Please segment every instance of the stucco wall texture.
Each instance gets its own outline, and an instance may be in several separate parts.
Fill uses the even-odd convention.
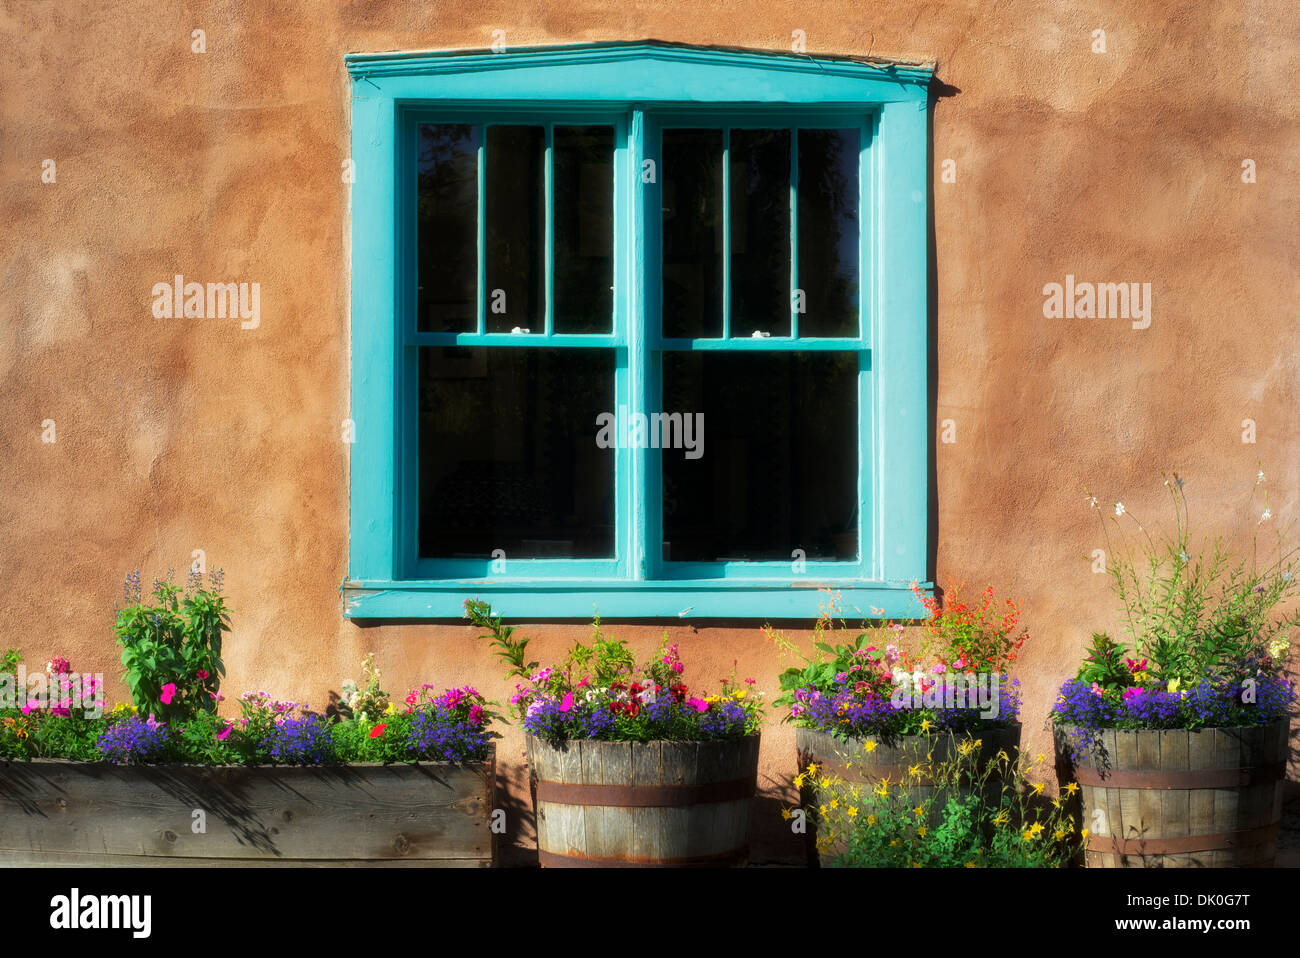
[[[1212,4],[1171,2],[906,2],[858,5],[836,0],[481,2],[64,2],[0,1],[0,162],[4,261],[0,308],[0,645],[19,645],[36,668],[56,653],[109,676],[110,695],[125,700],[111,624],[125,571],[183,573],[195,549],[224,569],[235,624],[226,649],[227,695],[258,688],[321,706],[374,650],[391,691],[422,682],[471,683],[504,702],[500,668],[471,628],[455,624],[360,624],[342,618],[338,588],[347,570],[349,448],[340,439],[349,404],[349,188],[340,175],[351,145],[345,52],[488,47],[499,28],[510,46],[644,38],[789,51],[793,30],[806,31],[808,51],[935,61],[942,85],[933,120],[934,414],[955,441],[935,440],[935,578],[1018,595],[1032,637],[1019,664],[1029,751],[1051,751],[1044,724],[1055,685],[1074,670],[1089,632],[1118,625],[1105,576],[1092,573],[1090,553],[1103,544],[1085,489],[1145,520],[1165,512],[1160,470],[1178,470],[1205,532],[1233,528],[1262,462],[1275,523],[1300,509],[1300,353],[1295,350],[1300,177],[1300,23],[1289,0]],[[607,624],[645,653],[665,634],[680,645],[695,684],[713,685],[734,663],[773,696],[782,662],[754,623]],[[237,320],[154,319],[151,288],[179,273],[192,280],[261,283],[261,325],[244,331]],[[1044,319],[1043,286],[1071,275],[1086,281],[1152,283],[1150,328],[1117,319]],[[797,854],[776,813],[794,775],[793,733],[777,723],[764,733],[756,859]],[[550,660],[588,626],[550,623],[530,628],[537,659]],[[521,736],[511,728],[500,745],[504,784],[526,805]],[[510,816],[517,845],[531,841],[525,816]],[[206,31],[206,54],[190,52],[195,29]],[[42,442],[44,421],[54,419],[57,442]],[[55,183],[41,181],[44,160],[55,161]],[[1243,182],[1243,160],[1253,160],[1257,182]],[[1255,422],[1256,442],[1242,442],[1245,419]],[[1105,53],[1093,52],[1095,30],[1105,30]]]

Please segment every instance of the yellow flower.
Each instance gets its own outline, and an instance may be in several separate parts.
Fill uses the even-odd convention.
[[[877,820],[875,814],[869,814],[866,819],[868,826],[874,826]]]
[[[921,722],[920,731],[923,733],[927,733],[931,727],[931,723],[927,718]]]
[[[1181,683],[1181,679],[1176,678],[1170,679],[1167,685],[1167,691],[1171,693],[1178,691]]]
[[[396,709],[393,703],[389,701],[389,703],[384,711],[384,715],[390,715],[395,713]]]
[[[873,740],[868,740],[863,746],[864,751],[868,753],[873,752],[877,746],[877,742]]]
[[[1079,787],[1077,783],[1072,781],[1065,786],[1065,790],[1067,794],[1073,796],[1078,791]]]
[[[973,860],[966,863],[964,867],[967,868],[972,868],[972,869],[977,867],[976,862]]]
[[[890,847],[898,847],[899,843],[897,839],[895,839],[890,841]]]
[[[1023,834],[1023,840],[1027,842],[1032,840],[1034,837],[1034,833],[1030,830],[1026,830]]]
[[[919,778],[921,774],[921,764],[914,764],[909,769],[908,773],[911,778]]]
[[[919,838],[924,838],[927,833],[927,829],[923,826],[917,829]]]
[[[818,770],[818,766],[814,763],[810,763],[806,771],[810,775],[815,776]]]
[[[824,816],[828,813],[828,809],[826,805],[822,804],[819,808],[820,813]]]
[[[982,745],[982,739],[976,738],[973,743],[975,748],[980,748]]]
[[[1054,837],[1058,840],[1065,839],[1065,831],[1059,828],[1054,832]]]
[[[1036,762],[1042,762],[1046,760],[1046,756],[1041,752],[1036,755]]]
[[[1089,837],[1091,833],[1089,829],[1084,828],[1081,833],[1082,838],[1086,841]]]
[[[783,808],[781,813],[784,820],[789,821],[792,817],[792,813],[791,809],[787,808]]]
[[[804,784],[805,780],[804,773],[799,773],[794,779],[794,784],[796,788],[802,788]]]
[[[924,810],[923,806],[917,806],[913,811],[914,815],[919,818],[924,814]]]
[[[850,818],[856,818],[858,811],[855,806],[849,806],[847,809],[847,813]]]
[[[1006,809],[1000,811],[993,821],[998,826],[1008,824],[1009,820],[1009,814]]]
[[[888,780],[882,780],[875,789],[876,794],[883,798],[887,797],[888,793]]]
[[[1133,679],[1136,683],[1140,683],[1145,681],[1147,677],[1146,672],[1137,672],[1133,674]]]
[[[1032,793],[1035,795],[1041,795],[1044,790],[1044,785],[1040,783],[1032,785]]]
[[[833,809],[838,809],[839,805],[838,799],[832,799],[829,806]]]

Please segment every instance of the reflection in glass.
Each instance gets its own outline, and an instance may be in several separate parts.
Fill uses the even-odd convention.
[[[722,130],[679,129],[662,131],[661,180],[662,191],[662,331],[666,338],[720,337],[722,328]]]
[[[857,130],[802,130],[798,130],[798,288],[804,291],[806,311],[798,316],[800,337],[855,337],[859,335],[859,232],[858,209],[859,187],[859,134]]]
[[[419,554],[423,557],[493,557],[494,550],[503,550],[507,563],[511,558],[610,557],[614,554],[614,450],[597,447],[597,415],[614,409],[614,352],[606,349],[466,348],[421,348],[420,352],[419,397]]]
[[[554,235],[554,331],[561,333],[609,333],[612,329],[613,291],[613,191],[614,133],[610,126],[555,127],[553,131]]]
[[[667,561],[790,560],[798,549],[810,560],[851,560],[857,558],[858,405],[857,401],[858,355],[846,352],[665,352],[663,356],[663,405],[665,412],[704,413],[704,456],[691,460],[681,448],[662,451],[664,556]]]
[[[508,332],[517,327],[543,332],[545,300],[545,186],[544,182],[545,130],[539,126],[488,126],[486,136],[485,187],[486,212],[486,324],[488,332]]]
[[[477,132],[474,126],[455,124],[421,124],[418,133],[417,228],[418,293],[417,320],[421,332],[473,332],[477,324]]]
[[[730,134],[730,216],[731,336],[749,337],[755,330],[782,337],[790,334],[790,130],[751,130],[733,129]]]

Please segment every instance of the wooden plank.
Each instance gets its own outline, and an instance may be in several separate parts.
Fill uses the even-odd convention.
[[[41,761],[0,766],[0,860],[21,853],[165,858],[323,860],[492,859],[488,766],[467,767],[427,765],[225,768],[190,766],[123,767],[99,763]]]
[[[1215,768],[1244,768],[1244,746],[1242,730],[1221,728],[1214,731],[1215,751]],[[1214,825],[1212,832],[1232,831],[1240,827],[1241,801],[1240,789],[1235,788],[1215,789]]]
[[[1160,808],[1163,834],[1171,838],[1189,835],[1190,794],[1192,790],[1182,789],[1163,789],[1160,795]],[[1169,771],[1185,771],[1188,767],[1188,732],[1182,728],[1162,731],[1160,739],[1160,768]]]
[[[1162,801],[1158,791],[1150,789],[1139,789],[1138,794],[1138,807],[1142,825],[1143,837],[1149,840],[1163,838],[1165,834],[1162,816]],[[1137,754],[1137,766],[1139,770],[1156,771],[1160,770],[1162,730],[1144,730],[1134,732]]]
[[[658,841],[663,859],[690,857],[691,852],[691,830],[692,808],[669,807],[658,809]],[[663,784],[675,785],[696,783],[697,779],[698,757],[698,742],[663,742],[662,749]]]
[[[660,837],[663,819],[660,809],[635,809],[631,815],[634,831],[629,844],[630,853],[633,857],[645,860],[657,860],[663,855]],[[636,744],[631,751],[632,759],[631,782],[636,786],[657,785],[663,784],[663,743],[656,741]]]
[[[1138,794],[1132,789],[1118,789],[1122,827],[1122,837],[1127,840],[1137,840],[1146,837],[1142,820]],[[1129,770],[1135,768],[1138,760],[1137,751],[1137,736],[1131,731],[1117,729],[1114,733],[1115,739],[1115,751],[1112,766],[1117,770]]]

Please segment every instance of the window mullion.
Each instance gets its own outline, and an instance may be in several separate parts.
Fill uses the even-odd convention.
[[[544,335],[550,338],[554,329],[554,184],[554,124],[548,121],[545,125],[544,171],[545,211],[544,238],[544,272],[545,294]]]
[[[790,227],[790,290],[789,297],[791,329],[791,338],[795,340],[799,339],[799,329],[798,322],[799,312],[796,298],[799,287],[798,260],[798,129],[791,130],[790,169],[790,213],[789,217]],[[806,296],[797,296],[799,303],[806,304]]]
[[[725,341],[731,337],[731,262],[730,249],[731,245],[730,228],[731,224],[730,209],[731,204],[730,187],[730,171],[731,167],[730,154],[730,127],[723,127],[722,167],[722,204],[721,221],[722,243],[722,337]]]
[[[629,214],[625,235],[627,261],[629,265],[625,315],[628,364],[628,417],[647,410],[652,399],[651,355],[649,347],[651,336],[647,305],[651,299],[650,289],[658,289],[660,267],[658,252],[647,240],[648,214],[653,207],[657,209],[662,172],[659,168],[660,156],[653,157],[655,172],[652,183],[646,183],[641,171],[648,153],[647,118],[644,110],[634,109],[631,113],[627,201],[619,204]],[[645,580],[654,573],[654,560],[649,545],[660,523],[652,491],[656,486],[656,466],[644,448],[626,449],[629,489],[626,521],[629,576],[635,580]]]
[[[484,335],[486,330],[486,303],[488,292],[486,288],[486,200],[485,193],[487,153],[486,149],[487,135],[487,124],[477,127],[479,134],[477,154],[477,290],[476,331],[479,336]]]

